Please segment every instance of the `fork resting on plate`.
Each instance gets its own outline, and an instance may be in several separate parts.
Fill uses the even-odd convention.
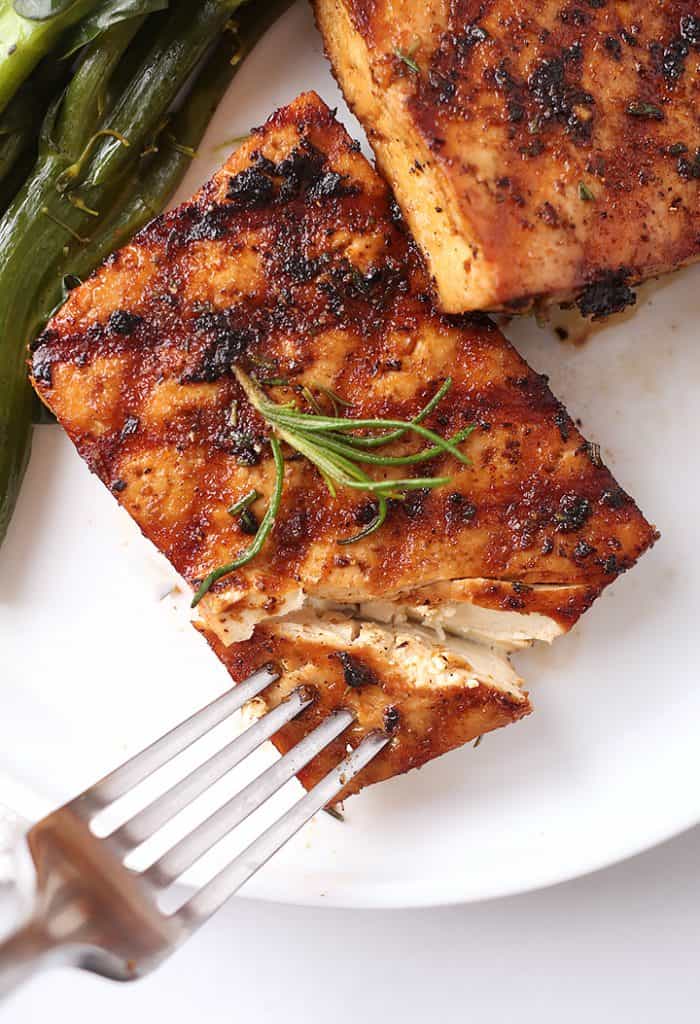
[[[124,862],[173,818],[314,701],[313,687],[300,687],[225,746],[106,835],[98,835],[92,827],[96,817],[246,704],[277,678],[273,669],[263,668],[227,692],[31,828],[26,838],[36,872],[33,906],[26,922],[0,946],[0,995],[8,992],[38,968],[53,964],[73,965],[115,980],[130,980],[149,973],[192,934],[316,813],[332,800],[391,739],[383,732],[370,733],[348,756],[206,883],[188,894],[183,904],[171,912],[164,908],[164,898],[186,870],[265,802],[355,720],[350,710],[337,709],[296,745],[147,866],[137,871]]]

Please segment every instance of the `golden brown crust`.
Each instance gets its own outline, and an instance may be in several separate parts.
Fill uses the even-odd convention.
[[[331,499],[317,471],[304,460],[286,462],[283,503],[272,535],[255,561],[219,583],[210,597],[238,613],[254,607],[256,616],[280,614],[298,592],[351,602],[390,595],[445,579],[474,578],[528,584],[581,584],[586,600],[555,613],[570,625],[598,592],[652,543],[656,533],[596,456],[549,390],[487,319],[443,316],[432,308],[424,265],[392,203],[390,193],[319,97],[308,93],[271,117],[190,202],[154,221],[71,295],[33,347],[33,382],[91,467],[183,576],[194,583],[251,542],[228,508],[252,487],[269,496],[274,473],[263,424],[243,396],[230,367],[236,360],[254,368],[262,360],[294,385],[322,383],[351,403],[350,414],[411,418],[436,391],[449,371],[455,383],[427,424],[446,436],[472,422],[478,426],[464,446],[472,466],[441,455],[418,470],[451,476],[450,484],[393,504],[386,524],[364,542],[338,547],[367,518],[367,498],[352,491]],[[520,593],[528,611],[538,610],[539,590]],[[279,400],[298,397],[291,387],[268,387]],[[259,517],[265,504],[262,498],[252,508]]]
[[[429,259],[443,309],[453,312],[472,309],[523,309],[531,303],[579,296],[586,315],[604,315],[634,300],[627,284],[671,269],[700,256],[700,12],[696,1],[579,3],[556,0],[433,0],[419,5],[410,0],[314,0],[317,18],[336,76],[367,135],[415,236]]]
[[[340,641],[335,649],[314,640],[288,639],[272,627],[257,627],[251,640],[226,647],[209,630],[200,630],[235,682],[240,682],[257,669],[269,663],[281,670],[279,679],[263,692],[260,699],[268,711],[300,685],[312,686],[317,696],[313,704],[271,738],[280,753],[284,754],[336,709],[345,708],[353,712],[357,720],[297,775],[308,790],[345,758],[348,744],[354,749],[370,731],[389,731],[393,740],[332,802],[337,803],[366,786],[409,771],[489,731],[517,721],[530,713],[531,707],[525,692],[509,694],[488,686],[420,687],[372,646],[352,650],[371,675],[372,682],[356,689],[347,685],[341,660],[336,655],[345,651]]]

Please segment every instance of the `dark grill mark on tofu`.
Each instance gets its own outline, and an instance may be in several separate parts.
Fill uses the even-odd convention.
[[[277,165],[274,172],[276,176],[282,179],[279,193],[281,201],[287,201],[297,197],[317,184],[321,177],[324,164],[324,157],[311,143],[306,143],[293,150],[291,154]]]
[[[383,716],[383,723],[384,729],[387,733],[392,734],[398,730],[401,716],[398,707],[391,705],[384,709]]]
[[[453,492],[447,496],[446,507],[446,520],[449,526],[462,526],[467,523],[472,523],[476,517],[477,511],[476,505],[463,494],[459,492]]]
[[[371,668],[362,660],[344,651],[335,652],[330,656],[337,659],[342,665],[345,683],[350,687],[357,688],[369,685],[379,685],[377,678]]]
[[[677,165],[678,172],[681,178],[686,181],[695,180],[700,180],[700,148],[698,148],[692,158],[687,156],[681,155],[678,160]]]
[[[680,25],[680,37],[691,46],[695,48],[700,48],[700,15],[686,15],[681,18]]]
[[[183,225],[174,227],[169,237],[167,248],[171,250],[192,242],[213,241],[224,238],[228,234],[233,209],[232,205],[216,203],[206,207],[194,205],[182,212]]]
[[[356,195],[358,191],[356,186],[346,184],[343,176],[337,172],[327,171],[319,176],[310,186],[308,192],[308,197],[312,200],[319,200],[327,198],[333,198]]]
[[[582,315],[597,320],[622,311],[626,308],[636,303],[636,295],[629,286],[626,281],[629,272],[625,267],[616,272],[608,272],[586,287],[577,300],[577,305]]]
[[[244,207],[252,207],[267,204],[274,194],[274,182],[264,173],[255,167],[251,167],[239,173],[230,179],[227,190],[227,198]]]
[[[532,73],[528,82],[529,89],[539,109],[539,113],[544,122],[557,121],[565,125],[567,131],[578,140],[586,140],[590,138],[592,129],[592,116],[584,116],[580,108],[591,108],[595,102],[593,96],[567,80],[565,62],[561,56],[541,62]]]
[[[582,528],[592,514],[592,506],[588,499],[572,493],[567,493],[560,499],[558,512],[555,514],[556,530],[563,533],[576,532]]]
[[[615,37],[610,35],[605,38],[604,43],[605,50],[617,61],[621,60],[622,54],[622,47],[620,41]]]
[[[204,349],[194,370],[184,375],[182,379],[183,383],[213,382],[232,373],[232,368],[247,351],[257,338],[252,330],[233,327],[229,315],[222,311],[211,311],[199,315],[195,321],[195,329],[197,333],[205,336],[206,340]]]
[[[256,516],[251,510],[247,508],[240,514],[239,521],[242,532],[247,535],[255,535],[259,527],[259,522]]]
[[[120,309],[116,309],[110,315],[107,324],[109,330],[117,334],[125,336],[131,335],[142,322],[142,317],[126,310]]]
[[[51,349],[47,347],[48,343],[43,334],[39,336],[36,340],[34,349],[32,355],[32,374],[34,378],[38,383],[51,387],[52,385],[52,366],[57,360]]]
[[[246,466],[255,466],[261,461],[264,439],[238,430],[231,430],[226,440],[220,446],[234,456],[239,465]]]

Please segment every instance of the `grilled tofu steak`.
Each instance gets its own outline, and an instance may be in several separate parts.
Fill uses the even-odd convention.
[[[576,299],[583,314],[597,319],[635,302],[631,284],[697,259],[700,254],[700,11],[697,0],[594,2],[489,0],[314,0],[316,16],[334,72],[351,107],[363,124],[378,161],[429,264],[443,311],[514,310]]]
[[[271,658],[284,664],[285,676],[266,696],[272,702],[299,679],[318,679],[319,702],[277,738],[282,749],[337,701],[350,701],[360,715],[352,737],[378,725],[392,706],[400,712],[393,742],[363,778],[392,774],[528,712],[529,703],[507,658],[508,650],[566,632],[603,589],[653,542],[655,533],[546,386],[485,317],[441,315],[431,303],[429,276],[388,189],[317,95],[307,93],[272,116],[191,201],[155,220],[70,295],[33,347],[32,374],[36,389],[60,420],[81,454],[149,538],[192,586],[248,547],[275,490],[274,436],[241,385],[241,371],[269,398],[313,415],[314,407],[348,421],[379,418],[407,422],[434,401],[422,425],[445,438],[474,427],[457,448],[468,464],[441,450],[419,465],[363,465],[374,481],[439,477],[443,484],[395,493],[380,529],[350,544],[377,516],[377,501],[364,491],[341,487],[332,495],[315,465],[286,446],[281,499],[272,531],[254,559],[215,582],[198,606],[204,631],[236,680]],[[423,449],[424,441],[406,433],[381,450],[399,458]],[[435,403],[449,376],[452,387]]]

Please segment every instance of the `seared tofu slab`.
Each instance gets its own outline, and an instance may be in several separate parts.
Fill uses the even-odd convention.
[[[236,679],[271,658],[283,663],[283,681],[267,695],[273,703],[293,680],[315,674],[320,701],[279,739],[281,747],[334,702],[349,700],[363,709],[353,736],[380,723],[382,708],[398,706],[405,724],[368,778],[401,770],[530,711],[528,700],[506,656],[510,649],[566,631],[609,582],[632,565],[656,535],[549,390],[486,318],[442,315],[431,304],[429,276],[388,189],[316,94],[306,94],[272,116],[190,202],[157,219],[72,293],[33,347],[33,384],[64,426],[87,463],[186,580],[193,585],[251,544],[249,517],[228,512],[253,489],[259,495],[248,510],[258,522],[275,484],[268,425],[249,403],[235,373],[243,368],[274,400],[303,406],[309,393],[349,418],[412,419],[451,375],[452,388],[423,423],[445,437],[473,424],[474,429],[460,447],[469,465],[442,451],[429,461],[430,473],[449,482],[391,501],[385,525],[363,540],[343,545],[377,514],[366,493],[341,489],[333,497],[313,464],[286,449],[282,502],[271,534],[254,560],[218,581],[198,606],[208,639]],[[426,463],[412,468],[367,466],[374,479],[427,473]],[[416,449],[416,439],[402,438],[390,446],[393,455]],[[369,666],[358,687],[352,683],[354,658]]]
[[[576,299],[585,316],[602,317],[635,301],[630,284],[698,259],[700,252],[700,9],[696,0],[570,3],[561,0],[460,2],[449,0],[314,0],[318,23],[337,78],[351,107],[364,125],[378,161],[428,262],[442,310],[521,310],[535,304]]]

